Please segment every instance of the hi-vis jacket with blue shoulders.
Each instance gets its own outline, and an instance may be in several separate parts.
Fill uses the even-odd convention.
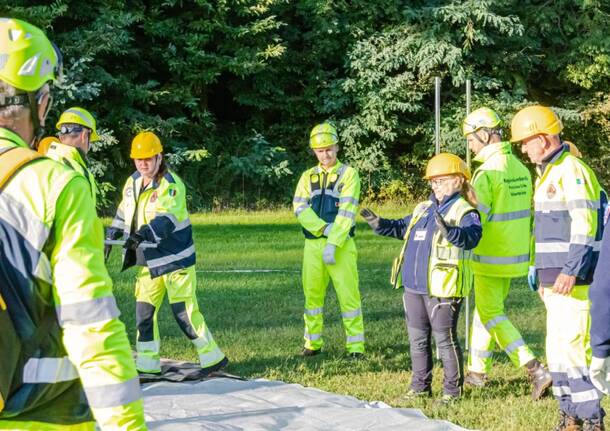
[[[578,277],[576,284],[583,285],[590,284],[598,257],[603,224],[603,206],[607,198],[592,170],[580,159],[570,154],[568,145],[564,146],[554,154],[542,165],[537,167],[538,178],[536,184],[534,196],[535,212],[535,260],[541,284],[552,285],[560,272]]]
[[[137,232],[143,236],[145,241],[156,243],[156,247],[143,249],[144,258],[153,278],[184,268],[194,265],[196,260],[194,243],[192,236],[192,228],[186,206],[186,193],[184,184],[174,172],[168,171],[159,181],[155,180],[143,188],[143,178],[137,171],[128,179],[123,189],[122,199],[108,233],[108,238],[115,239],[122,237],[126,239],[130,234]],[[128,252],[123,255],[124,268],[135,264],[135,257]]]

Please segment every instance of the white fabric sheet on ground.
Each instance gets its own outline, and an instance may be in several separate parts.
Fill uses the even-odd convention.
[[[292,430],[323,431],[391,430],[450,431],[465,429],[445,421],[427,419],[420,410],[392,408],[383,402],[365,402],[349,396],[335,394],[299,385],[261,379],[245,381],[222,378],[216,378],[205,381],[177,383],[161,382],[148,384],[143,387],[146,417],[151,431],[221,431]]]

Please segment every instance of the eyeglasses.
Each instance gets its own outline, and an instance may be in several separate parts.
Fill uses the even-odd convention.
[[[429,180],[429,182],[430,186],[434,187],[435,186],[440,186],[445,182],[453,178],[451,177],[441,177],[437,178],[433,178]]]

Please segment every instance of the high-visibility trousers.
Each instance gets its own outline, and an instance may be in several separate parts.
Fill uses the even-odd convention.
[[[548,365],[553,381],[553,394],[559,402],[561,410],[573,417],[584,419],[601,418],[603,414],[600,404],[601,394],[592,384],[589,377],[589,366],[591,359],[591,353],[589,333],[590,327],[590,305],[588,297],[589,285],[575,286],[570,295],[565,296],[553,292],[551,288],[544,288],[544,301],[547,312],[547,326],[546,349]]]
[[[348,352],[364,352],[364,330],[357,266],[357,251],[353,238],[348,238],[342,247],[337,247],[335,255],[336,265],[327,265],[323,262],[322,257],[326,242],[326,238],[305,240],[302,277],[305,300],[304,320],[305,324],[305,348],[316,350],[321,348],[323,344],[323,310],[326,290],[331,279],[339,302],[346,339],[346,348]]]
[[[166,291],[168,295],[169,303],[176,321],[185,335],[189,338],[196,348],[201,366],[205,368],[216,364],[223,360],[225,356],[214,340],[199,309],[196,296],[196,274],[195,267],[191,266],[151,279],[149,269],[144,267],[139,271],[136,282],[136,310],[137,332],[136,348],[137,352],[136,365],[137,369],[142,372],[157,372],[161,371],[159,354],[160,340],[157,317]]]
[[[479,373],[488,373],[492,363],[492,354],[496,344],[508,355],[512,363],[517,367],[521,367],[531,360],[536,358],[523,339],[520,333],[513,325],[505,314],[504,303],[509,291],[511,278],[496,277],[474,274],[475,308],[471,333],[471,339],[468,366],[468,370]]]

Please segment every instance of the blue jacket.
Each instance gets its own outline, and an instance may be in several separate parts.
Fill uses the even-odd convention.
[[[589,291],[589,297],[591,301],[591,322],[590,337],[593,356],[600,358],[604,358],[610,356],[610,229],[606,228],[603,235],[598,263],[595,270],[593,278],[593,282]]]
[[[411,231],[405,253],[402,270],[402,278],[405,289],[422,294],[428,294],[428,267],[432,246],[432,238],[437,228],[434,216],[436,208],[443,216],[460,195],[459,191],[452,196],[444,198],[440,205],[433,194],[430,199],[433,203],[424,215],[420,218]],[[447,240],[457,247],[469,250],[476,247],[482,235],[482,229],[479,214],[474,210],[465,215],[460,222],[460,226],[450,227]],[[380,235],[397,238],[402,240],[405,234],[411,219],[411,214],[401,219],[395,220],[380,218],[379,227],[374,232]],[[414,241],[416,231],[426,230],[424,241]]]

